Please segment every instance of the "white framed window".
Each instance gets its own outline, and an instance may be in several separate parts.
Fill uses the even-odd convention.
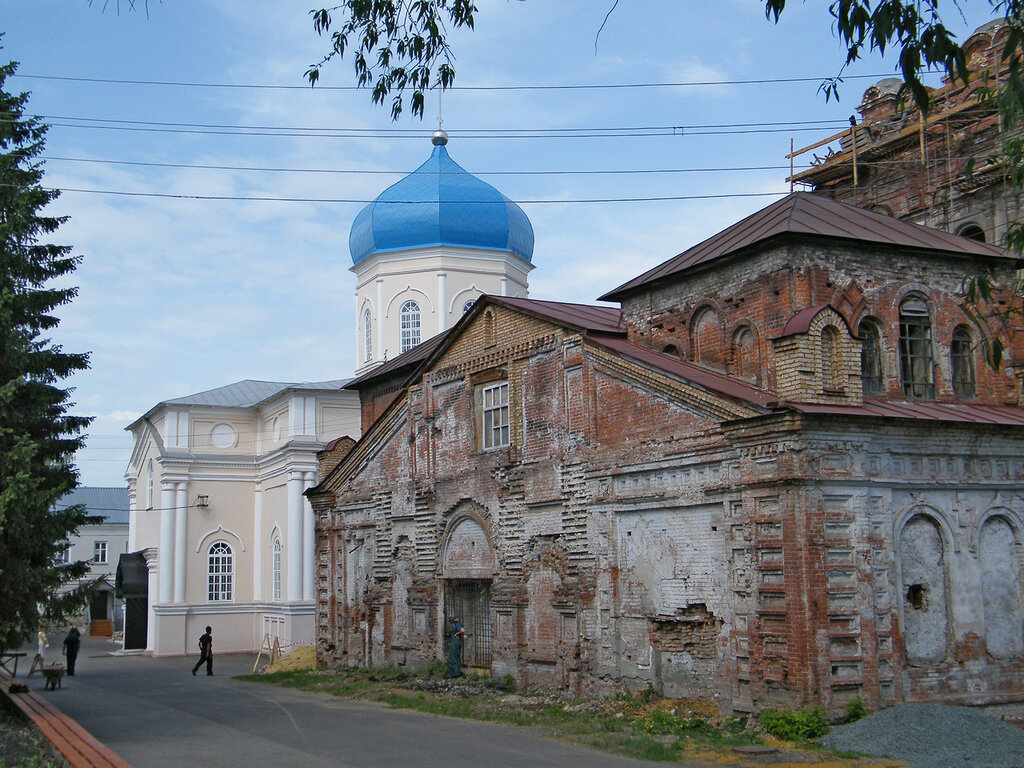
[[[105,564],[108,562],[107,547],[107,541],[102,541],[98,540],[94,542],[94,549],[93,562],[97,564]]]
[[[281,567],[282,549],[280,537],[275,537],[272,546],[272,598],[275,603],[281,600]]]
[[[65,542],[60,551],[58,551],[54,559],[56,564],[66,564],[70,562],[70,543]]]
[[[365,309],[363,316],[364,353],[364,362],[369,362],[372,358],[372,318],[369,309]]]
[[[233,600],[233,553],[230,545],[223,541],[217,541],[212,544],[208,551],[208,602],[229,602]]]
[[[481,391],[482,446],[486,449],[510,445],[509,390],[507,381],[484,386]]]
[[[477,299],[471,299],[464,302],[462,309],[462,314],[466,314],[472,307]]]
[[[402,304],[400,311],[400,352],[405,353],[419,344],[421,339],[420,308],[416,302],[410,300]]]

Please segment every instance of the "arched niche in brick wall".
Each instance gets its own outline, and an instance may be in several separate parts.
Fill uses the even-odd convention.
[[[1024,638],[1022,634],[1022,609],[1020,543],[1018,532],[1009,514],[997,514],[988,517],[980,527],[978,539],[978,551],[982,572],[983,603],[986,646],[989,654],[997,658],[1012,658],[1024,655]]]
[[[930,515],[918,511],[907,520],[900,533],[898,547],[900,566],[900,586],[902,598],[902,624],[908,663],[917,666],[938,664],[945,660],[948,648],[949,612],[947,597],[947,568],[944,538],[938,521]]]
[[[447,535],[443,551],[442,568],[442,577],[448,579],[491,579],[496,569],[494,552],[486,532],[481,524],[474,517],[464,516],[454,521]]]

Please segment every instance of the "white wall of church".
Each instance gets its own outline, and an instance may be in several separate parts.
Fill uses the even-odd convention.
[[[528,296],[528,272],[534,267],[513,253],[447,247],[419,249],[392,253],[374,254],[351,268],[357,275],[356,302],[356,374],[402,354],[402,307],[409,301],[415,302],[419,309],[419,342],[424,341],[449,328],[461,318],[465,305],[483,294],[522,297]],[[366,334],[366,312],[370,316],[371,332]],[[371,340],[368,354],[367,335]]]
[[[284,643],[313,642],[313,517],[301,492],[316,482],[316,453],[330,440],[347,434],[358,439],[360,419],[358,396],[353,392],[290,390],[258,407],[240,408],[167,404],[131,426],[136,444],[126,477],[134,507],[130,529],[132,551],[148,550],[156,570],[150,584],[149,651],[155,654],[194,654],[196,640],[207,624],[214,627],[215,647],[220,651],[256,650],[269,630]],[[230,584],[211,577],[211,546],[221,567],[230,556]],[[274,599],[274,534],[280,538],[280,594]]]

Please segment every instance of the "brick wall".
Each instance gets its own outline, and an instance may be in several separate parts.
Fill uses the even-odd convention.
[[[873,706],[911,699],[978,703],[1024,696],[1020,653],[994,657],[984,638],[1004,638],[1005,626],[984,616],[984,595],[994,577],[979,560],[981,529],[988,549],[1019,564],[1024,534],[1024,439],[1017,428],[800,415],[743,405],[594,346],[574,331],[495,305],[454,340],[435,364],[376,421],[315,499],[321,574],[317,613],[321,659],[336,664],[426,664],[444,655],[448,588],[468,580],[487,593],[492,673],[587,696],[650,683],[666,695],[710,697],[728,712],[817,701],[837,712],[858,694]],[[907,286],[929,291],[937,338],[952,330],[959,308],[944,292],[955,282],[957,263],[933,259],[930,272],[922,261],[890,253],[868,255],[810,245],[766,252],[763,264],[739,261],[722,269],[718,308],[724,323],[739,300],[762,345],[779,335],[792,313],[776,307],[753,286],[778,286],[768,294],[788,306],[832,303],[794,342],[797,355],[812,355],[824,325],[845,326],[857,306],[891,326]],[[947,538],[943,556],[949,584],[949,654],[923,666],[908,658],[903,634],[908,588],[901,571],[900,531],[922,514]],[[510,445],[483,451],[479,438],[479,386],[508,380],[510,391]],[[653,292],[646,300],[684,318],[711,284],[696,280]],[[628,308],[631,334],[649,342],[655,330],[687,349],[685,327],[653,329],[636,302]],[[847,332],[841,351],[847,381],[857,344]],[[1003,605],[1014,584],[1004,580],[990,589]],[[978,399],[1001,403],[1006,391],[997,388]],[[785,381],[789,374],[773,364],[765,377]],[[979,370],[979,388],[1003,383]]]

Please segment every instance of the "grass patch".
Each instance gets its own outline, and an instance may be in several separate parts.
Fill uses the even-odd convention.
[[[291,671],[245,676],[239,679],[379,703],[385,706],[443,716],[546,729],[559,740],[630,757],[649,761],[728,764],[736,766],[757,765],[731,752],[733,746],[765,744],[764,729],[745,717],[720,717],[716,706],[705,701],[660,699],[652,687],[634,694],[624,690],[603,700],[571,701],[562,694],[514,693],[514,681],[471,676],[454,681],[445,678],[443,664],[415,672],[401,668]],[[802,748],[812,748],[820,759],[821,750],[805,743]]]
[[[61,764],[52,755],[43,741],[30,726],[23,721],[0,711],[0,768],[58,768]]]

